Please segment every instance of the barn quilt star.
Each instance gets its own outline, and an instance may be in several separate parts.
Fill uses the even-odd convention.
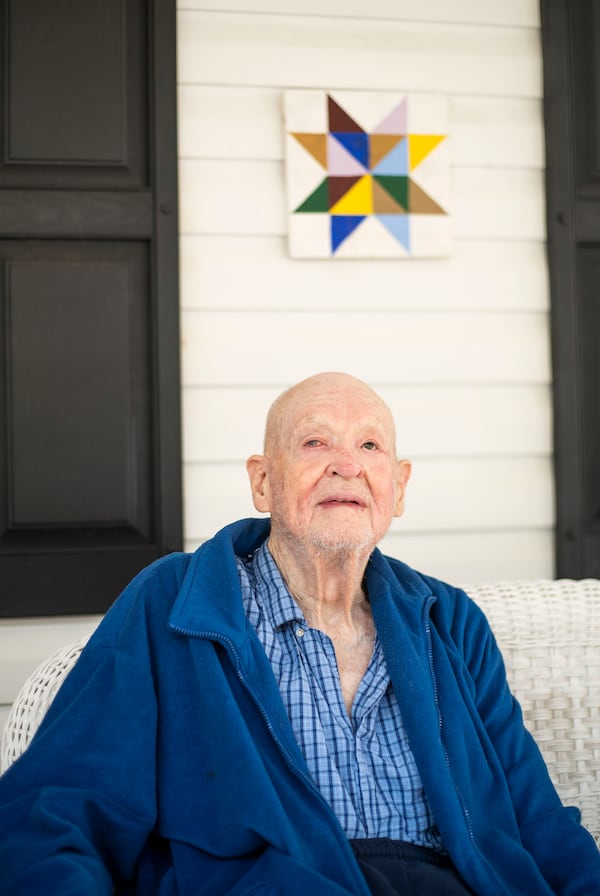
[[[289,130],[288,134],[319,166],[323,175],[314,188],[289,210],[293,216],[314,215],[327,216],[329,224],[329,255],[334,256],[348,239],[368,221],[375,221],[391,235],[407,256],[412,251],[411,224],[417,216],[448,216],[447,209],[419,183],[419,168],[447,138],[446,133],[415,133],[411,131],[408,113],[408,97],[396,103],[371,131],[367,130],[330,95],[326,94],[327,128],[321,132]]]

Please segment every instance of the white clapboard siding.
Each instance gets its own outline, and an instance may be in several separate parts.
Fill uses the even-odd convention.
[[[504,456],[508,459],[515,456],[547,456],[551,453],[552,437],[551,396],[548,386],[431,386],[391,386],[378,388],[378,392],[388,404],[397,422],[398,452],[405,457],[447,457]],[[184,394],[184,459],[186,463],[234,462],[242,465],[250,454],[261,453],[266,412],[282,388],[271,386],[242,388],[238,386],[222,388],[202,387],[187,389]]]
[[[230,11],[264,13],[319,15],[325,14],[329,17],[412,20],[461,24],[516,25],[527,27],[539,27],[539,6],[537,0],[506,0],[502,3],[477,0],[422,0],[416,5],[413,0],[370,0],[368,6],[361,0],[328,0],[326,5],[320,0],[178,0],[178,9],[183,10]]]
[[[552,471],[550,461],[539,458],[509,458],[451,458],[414,458],[412,475],[408,490],[404,518],[393,521],[390,532],[431,533],[469,530],[475,532],[497,529],[550,528],[553,520]],[[188,539],[201,541],[210,536],[216,529],[239,517],[255,515],[249,491],[247,477],[243,464],[188,464],[185,471],[186,489],[185,529]]]
[[[319,87],[351,89],[394,89],[508,96],[540,97],[542,68],[539,64],[539,33],[535,28],[477,26],[390,20],[354,19],[321,16],[261,15],[180,10],[178,20],[178,79],[181,84],[248,84],[256,86]]]
[[[416,259],[375,263],[371,260],[349,260],[333,263],[328,260],[304,261],[288,257],[285,237],[224,236],[184,236],[180,240],[181,268],[181,306],[187,310],[269,310],[286,311],[363,310],[365,306],[365,284],[368,284],[368,303],[372,310],[429,311],[547,311],[549,304],[548,276],[545,258],[545,245],[540,241],[490,241],[456,242],[451,256],[435,261]],[[240,272],[243,272],[243,285],[240,289]]]
[[[497,313],[387,313],[359,312],[308,314],[297,312],[279,314],[252,312],[182,312],[182,372],[184,385],[265,384],[280,380],[281,372],[285,370],[286,380],[293,382],[320,370],[339,370],[351,372],[370,383],[449,383],[462,384],[472,381],[484,383],[547,383],[551,377],[546,315],[542,313],[505,314]]]
[[[283,95],[281,89],[183,84],[178,91],[179,115],[179,154],[181,159],[226,159],[283,160],[285,152],[285,130],[282,126]],[[474,166],[506,168],[541,168],[544,164],[543,104],[539,98],[464,96],[450,96],[447,100],[451,133],[449,142],[451,162],[454,167]]]
[[[471,582],[554,578],[555,571],[552,559],[553,533],[551,529],[512,529],[505,531],[481,531],[428,533],[426,537],[403,532],[400,528],[380,541],[380,548],[384,553],[402,560],[414,568],[427,574],[455,584],[465,582],[464,571],[467,565],[472,576]]]

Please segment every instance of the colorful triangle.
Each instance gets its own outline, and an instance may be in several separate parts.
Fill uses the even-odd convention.
[[[374,175],[374,180],[404,209],[408,209],[408,177],[404,176]]]
[[[446,135],[426,135],[412,134],[408,136],[409,144],[409,151],[410,171],[414,170],[423,160],[428,155],[445,139]]]
[[[329,199],[328,178],[325,178],[315,190],[304,200],[302,204],[295,209],[295,213],[320,213],[329,211]]]
[[[408,186],[408,206],[411,214],[423,214],[446,215],[446,211],[438,204],[419,186],[413,181],[409,179]]]
[[[361,175],[359,176],[331,177],[328,180],[328,210],[335,206],[338,201],[360,180]]]
[[[358,180],[335,205],[330,208],[331,215],[347,215],[352,216],[360,215],[365,216],[373,213],[373,197],[371,185],[371,177],[367,175]]]
[[[300,145],[325,169],[327,169],[327,135],[319,133],[304,133],[290,132],[291,136],[295,138]]]
[[[331,135],[362,165],[364,169],[368,169],[369,161],[369,139],[367,134],[363,133],[353,133],[335,132]]]
[[[406,138],[400,138],[396,145],[388,154],[383,157],[379,163],[373,170],[373,174],[388,175],[402,175],[407,176],[409,172],[408,151],[408,143]]]
[[[331,247],[333,254],[341,244],[345,240],[352,234],[365,218],[367,216],[335,216],[331,215]]]
[[[332,97],[327,96],[328,106],[328,130],[331,132],[345,132],[364,133],[363,128],[358,125]]]
[[[406,215],[406,209],[399,204],[389,193],[381,187],[374,177],[372,183],[373,207],[374,214],[378,215],[389,214],[401,214]]]
[[[407,117],[406,110],[407,102],[405,98],[396,106],[390,112],[379,124],[372,133],[385,134],[392,134],[403,135],[407,133]]]
[[[410,239],[409,220],[407,215],[377,215],[377,218],[382,224],[409,253],[410,251]]]
[[[369,167],[372,170],[390,153],[402,138],[400,135],[377,135],[371,134],[369,137]]]
[[[367,173],[365,168],[342,144],[334,135],[327,135],[327,168],[330,174],[334,176],[341,176],[356,175],[361,176]]]

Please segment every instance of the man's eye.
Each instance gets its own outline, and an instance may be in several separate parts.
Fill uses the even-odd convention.
[[[304,443],[305,447],[317,447],[322,444],[321,440],[314,438],[316,439],[310,439],[308,440]]]
[[[378,447],[377,443],[369,440],[364,443],[363,442],[363,447],[367,449],[369,451],[375,451],[379,448]]]

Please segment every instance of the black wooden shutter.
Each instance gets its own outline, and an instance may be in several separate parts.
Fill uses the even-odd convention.
[[[0,119],[2,150],[0,173],[0,613],[3,617],[102,612],[137,570],[164,553],[181,547],[181,473],[178,330],[175,17],[174,3],[163,0],[1,0],[3,62]]]
[[[555,453],[557,508],[556,536],[557,572],[558,577],[600,577],[600,54],[600,0],[541,0],[544,65],[548,229],[552,306],[552,330],[554,369]]]

